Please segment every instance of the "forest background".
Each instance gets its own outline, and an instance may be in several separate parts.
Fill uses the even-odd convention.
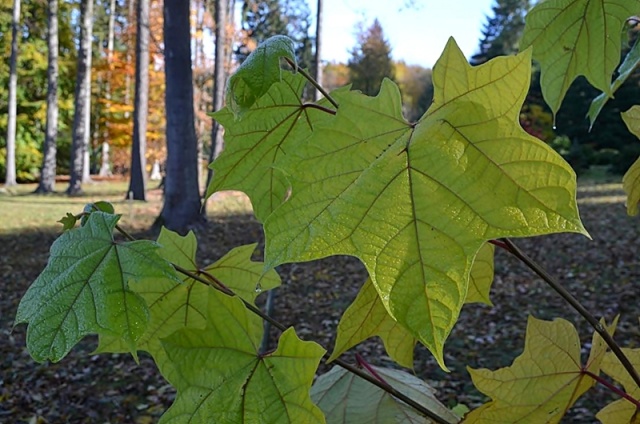
[[[71,174],[74,133],[74,112],[77,108],[77,71],[84,60],[90,69],[90,90],[83,181],[88,181],[90,175],[109,176],[115,174],[130,177],[133,163],[136,44],[138,11],[135,0],[36,0],[23,3],[17,24],[17,76],[15,142],[7,144],[11,115],[9,98],[12,18],[18,0],[0,0],[0,52],[4,59],[0,64],[0,181],[7,183],[37,181],[43,173],[47,114],[47,97],[51,90],[47,83],[48,45],[51,36],[49,11],[56,2],[58,25],[57,125],[54,176]],[[216,6],[225,8],[220,24],[224,41],[221,81],[235,69],[262,40],[274,34],[286,34],[296,42],[298,58],[303,68],[316,69],[317,34],[315,30],[318,16],[311,14],[308,2],[303,0],[232,1],[192,0],[189,25],[195,130],[201,181],[205,179],[207,162],[212,155],[212,118],[215,78]],[[542,99],[535,68],[532,87],[521,114],[521,123],[526,130],[553,146],[580,174],[594,166],[605,173],[622,174],[640,154],[640,143],[627,131],[619,113],[628,109],[640,93],[640,73],[636,70],[603,110],[600,122],[591,132],[585,115],[591,101],[598,93],[582,78],[572,86],[554,125],[552,116]],[[348,83],[368,94],[375,95],[384,76],[394,79],[402,91],[405,115],[410,120],[416,120],[427,110],[432,98],[431,70],[422,66],[392,61],[390,45],[379,21],[356,23],[357,42],[351,49],[348,63],[320,61],[320,79],[328,90]],[[146,4],[148,27],[148,90],[138,93],[148,101],[147,113],[136,118],[143,121],[142,162],[145,177],[149,176],[155,163],[162,170],[166,161],[165,70],[163,27],[163,3],[157,0],[140,0]],[[534,4],[528,0],[499,0],[494,3],[491,16],[487,16],[477,52],[470,60],[472,64],[481,64],[496,56],[514,53],[518,50],[517,42],[524,27],[524,15]],[[90,56],[81,55],[82,19],[90,2],[91,6]],[[7,148],[15,157],[15,178],[7,168]],[[317,10],[322,12],[322,2],[318,0]],[[627,54],[631,40],[622,54]],[[410,2],[405,7],[416,6]]]

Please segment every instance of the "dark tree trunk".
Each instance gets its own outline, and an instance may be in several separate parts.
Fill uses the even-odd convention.
[[[146,201],[146,138],[148,107],[149,77],[149,0],[138,0],[137,11],[136,67],[135,76],[134,117],[134,131],[132,147],[131,176],[128,193],[128,198]]]
[[[223,107],[224,93],[226,77],[225,73],[226,39],[227,7],[227,0],[215,0],[215,35],[216,39],[215,44],[215,57],[213,103],[213,107],[214,111],[218,111]],[[211,140],[211,145],[209,157],[209,162],[212,162],[221,152],[223,148],[223,143],[222,130],[218,122],[214,120],[213,124]],[[213,170],[209,168],[207,173],[207,177],[205,191],[213,177]],[[206,198],[202,210],[203,215],[206,214]]]
[[[8,114],[8,119],[6,145],[6,165],[5,186],[13,186],[17,184],[16,179],[16,164],[15,160],[16,142],[17,116],[17,65],[18,47],[20,8],[21,5],[20,0],[14,0],[12,22],[12,34],[10,64],[9,87]]]
[[[91,47],[93,12],[93,0],[81,0],[81,25],[76,82],[74,119],[73,128],[70,173],[70,183],[66,193],[70,195],[78,195],[82,193],[82,183],[86,176],[88,171],[85,167],[85,159],[88,154],[88,149],[91,87]]]
[[[164,203],[160,216],[156,223],[183,234],[190,227],[201,221],[198,181],[197,144],[194,125],[193,85],[191,64],[189,0],[165,0],[164,5],[165,74],[166,88],[165,98],[167,154]]]
[[[36,190],[36,193],[49,193],[53,192],[55,188],[56,166],[58,115],[58,36],[58,0],[48,0],[48,61],[47,78],[48,82],[47,93],[47,110],[45,139],[43,147],[43,160],[39,185]]]

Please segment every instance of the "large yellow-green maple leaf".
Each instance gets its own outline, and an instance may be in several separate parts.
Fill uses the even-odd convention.
[[[640,158],[634,162],[630,168],[625,174],[623,178],[623,187],[627,195],[627,211],[629,215],[637,215],[638,211],[638,205],[640,201]],[[640,139],[640,106],[634,106],[627,111],[622,113],[622,117],[630,132]]]
[[[511,366],[494,371],[483,369],[469,369],[474,385],[493,400],[465,416],[465,423],[482,423],[486,424],[523,422],[534,423],[558,423],[566,412],[580,396],[595,384],[595,380],[584,373],[583,369],[598,375],[606,352],[606,344],[598,334],[594,333],[591,352],[586,364],[582,366],[580,356],[581,352],[579,336],[573,325],[565,320],[543,321],[530,316],[528,321],[524,352],[516,358]],[[617,323],[617,318],[607,330],[612,334]]]
[[[526,16],[526,24],[520,45],[522,49],[533,46],[533,58],[541,63],[541,87],[545,100],[555,114],[559,110],[563,99],[572,82],[580,75],[585,76],[590,83],[608,96],[612,95],[611,84],[612,74],[620,62],[621,44],[621,34],[625,21],[629,18],[640,13],[640,0],[546,0],[538,3]]]
[[[417,124],[408,124],[402,116],[400,93],[395,83],[385,79],[378,97],[369,97],[357,92],[334,93],[340,105],[336,117],[319,124],[308,139],[288,155],[283,165],[289,173],[292,184],[292,196],[265,221],[266,245],[266,264],[271,267],[287,262],[310,260],[338,254],[354,255],[363,261],[385,307],[396,321],[430,349],[443,367],[443,345],[455,322],[466,297],[470,270],[475,256],[484,242],[501,237],[537,235],[563,231],[585,233],[577,212],[575,174],[566,162],[543,142],[527,134],[519,125],[519,112],[529,85],[531,68],[529,51],[513,57],[496,59],[478,67],[471,67],[452,38],[434,69],[434,104]]]

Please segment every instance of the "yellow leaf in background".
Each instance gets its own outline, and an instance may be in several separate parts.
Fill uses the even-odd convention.
[[[566,320],[543,321],[530,316],[528,323],[524,351],[510,366],[494,371],[483,369],[474,370],[469,368],[474,384],[480,391],[491,397],[492,401],[471,412],[465,419],[464,423],[496,423],[516,422],[539,423],[558,423],[566,412],[582,394],[594,385],[595,381],[584,373],[580,360],[580,341],[574,326]],[[591,353],[585,369],[597,375],[606,350],[604,342],[598,334],[594,334]],[[617,318],[608,329],[612,334],[617,323]]]
[[[600,411],[596,416],[603,424],[640,424],[640,415],[637,408],[632,403],[625,399],[621,399],[608,405]],[[614,354],[610,352],[604,356],[602,363],[602,371],[618,382],[622,384],[626,392],[631,396],[636,399],[640,398],[640,389]],[[636,370],[640,370],[640,349],[622,349],[622,350]]]
[[[377,292],[370,279],[367,280],[355,300],[344,313],[337,328],[337,336],[335,348],[328,362],[334,360],[344,352],[362,341],[374,336],[379,336],[382,340],[388,355],[397,363],[408,368],[413,368],[413,353],[416,340],[412,335],[391,317],[385,308]]]
[[[627,195],[627,213],[632,216],[637,215],[638,213],[638,204],[640,201],[640,159],[638,159],[625,174],[623,178],[623,187]],[[623,120],[627,126],[630,132],[640,139],[640,106],[634,106],[621,114]]]

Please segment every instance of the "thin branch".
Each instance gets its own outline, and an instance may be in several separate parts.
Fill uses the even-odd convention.
[[[562,297],[587,321],[604,340],[614,354],[624,367],[636,384],[640,387],[640,377],[635,369],[627,357],[604,326],[570,293],[555,279],[544,269],[537,263],[522,251],[509,239],[505,238],[500,240],[508,247],[508,251],[522,262],[541,278]]]
[[[308,73],[303,69],[299,68],[296,63],[289,58],[285,57],[285,59],[290,66],[295,69],[301,74],[333,105],[336,109],[340,107],[336,100],[332,98],[330,94]]]
[[[586,375],[590,377],[600,384],[606,387],[614,393],[620,396],[628,401],[634,405],[638,408],[640,408],[640,401],[639,401],[628,394],[600,376],[593,373],[585,369],[584,368],[581,372]]]

